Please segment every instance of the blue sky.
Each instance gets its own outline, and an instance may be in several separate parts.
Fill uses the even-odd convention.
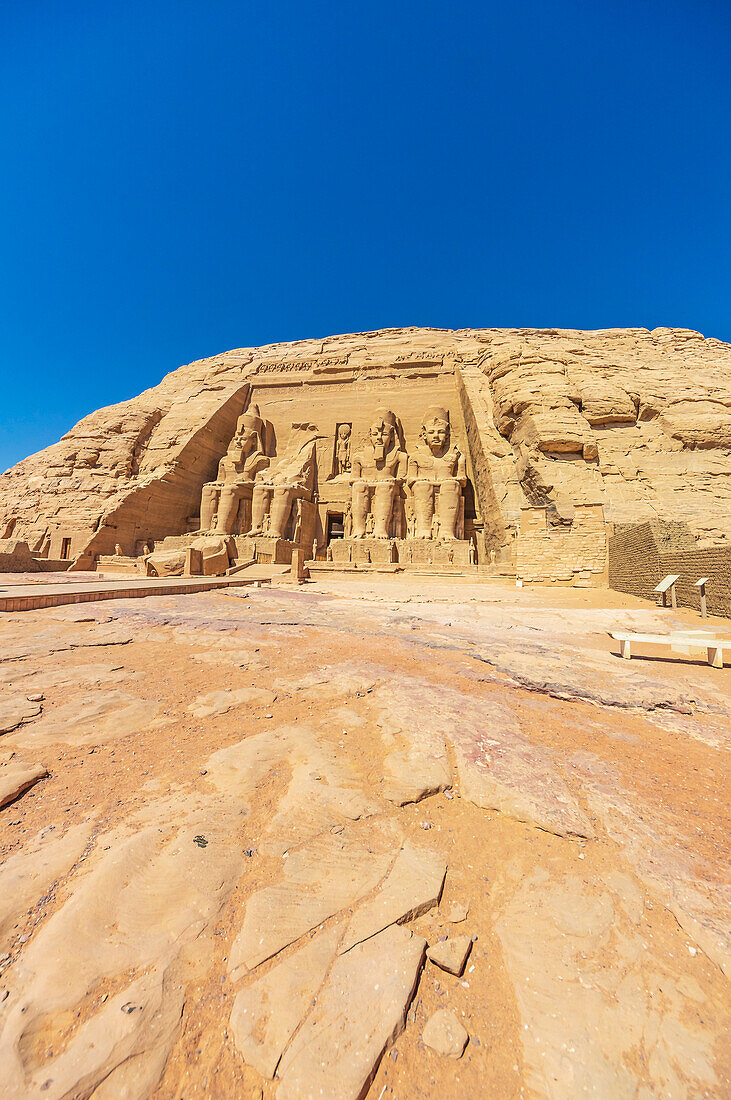
[[[727,0],[458,0],[452,2],[239,0],[24,0],[0,5],[0,120],[4,165],[0,180],[0,365],[4,405],[0,425],[0,469],[55,440],[90,410],[135,395],[180,364],[233,347],[400,325],[581,327],[678,325],[731,341],[731,3]]]

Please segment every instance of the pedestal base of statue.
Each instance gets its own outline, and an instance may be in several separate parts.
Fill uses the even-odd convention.
[[[241,561],[254,561],[258,564],[287,564],[291,563],[293,551],[298,548],[296,544],[288,540],[267,535],[247,536],[235,536],[237,552],[237,559]]]
[[[411,538],[397,541],[398,562],[402,564],[444,566],[453,565],[462,567],[470,565],[470,540],[422,539]]]
[[[396,545],[397,539],[378,539],[370,537],[366,537],[362,539],[346,538],[334,540],[329,544],[328,553],[330,560],[337,563],[368,564],[389,564],[397,561]]]

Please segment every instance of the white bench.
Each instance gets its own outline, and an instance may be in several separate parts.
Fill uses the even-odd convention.
[[[707,663],[717,668],[723,668],[723,649],[731,649],[731,637],[721,638],[705,634],[677,633],[666,635],[656,635],[627,632],[610,632],[610,637],[620,643],[621,656],[626,659],[631,659],[631,647],[632,643],[665,646],[670,649],[688,649],[690,655],[690,651],[694,649],[706,651]]]

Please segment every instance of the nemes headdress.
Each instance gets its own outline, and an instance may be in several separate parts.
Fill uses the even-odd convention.
[[[257,437],[259,450],[269,453],[266,444],[266,426],[265,421],[261,418],[258,405],[254,404],[249,407],[239,418],[237,426],[237,435],[248,429],[254,431]]]
[[[449,412],[446,408],[437,406],[432,406],[425,411],[422,422],[425,425],[434,421],[440,421],[448,425],[450,424]]]
[[[263,420],[261,419],[258,405],[254,404],[242,414],[239,420],[239,428],[245,427],[252,428],[261,434],[263,427]]]
[[[395,414],[390,410],[386,408],[377,408],[375,414],[375,419],[380,418],[387,424],[394,428],[397,428],[397,420]]]

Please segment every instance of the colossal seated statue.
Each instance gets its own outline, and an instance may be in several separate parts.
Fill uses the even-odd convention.
[[[435,537],[451,541],[461,536],[458,532],[463,490],[467,480],[465,459],[456,444],[451,446],[449,412],[441,407],[430,407],[424,414],[421,431],[422,443],[409,459],[407,482],[412,491],[415,527],[414,536],[418,539],[431,539]]]
[[[367,535],[379,539],[388,539],[391,535],[391,525],[396,499],[407,472],[407,455],[401,448],[398,420],[392,411],[379,408],[369,430],[369,440],[363,450],[353,456],[351,464],[352,481],[351,521],[353,538],[363,538]]]
[[[270,458],[266,455],[265,423],[260,416],[258,406],[252,405],[238,420],[236,432],[224,457],[220,460],[217,481],[206,484],[202,490],[200,523],[201,531],[221,534],[234,534],[242,500],[250,501],[256,475],[270,465]],[[245,518],[243,524],[248,525]]]
[[[314,492],[315,464],[315,440],[310,436],[303,442],[296,442],[276,464],[260,471],[256,477],[252,496],[251,519],[251,530],[245,533],[252,536],[265,534],[271,537],[293,539],[293,510],[298,500],[311,500]]]

